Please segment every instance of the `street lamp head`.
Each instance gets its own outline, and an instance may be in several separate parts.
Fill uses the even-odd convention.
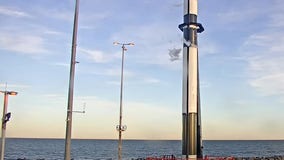
[[[124,45],[134,46],[134,43],[123,43],[117,42],[113,42],[114,45],[119,45],[126,46]]]
[[[12,95],[17,95],[18,93],[19,92],[12,91],[8,91],[7,94]]]
[[[19,92],[11,91],[0,91],[0,93],[3,93],[9,95],[17,95],[18,93]]]
[[[113,42],[114,45],[119,45],[121,43],[117,42]]]

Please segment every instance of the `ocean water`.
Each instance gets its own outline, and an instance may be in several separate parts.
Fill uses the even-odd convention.
[[[204,155],[221,157],[225,156],[248,157],[263,157],[280,155],[284,156],[284,141],[261,141],[257,140],[247,141],[238,141],[206,140],[203,141],[204,151],[203,149]],[[22,139],[8,138],[6,142],[5,159],[9,160],[24,159],[24,158],[34,160],[38,159],[53,160],[61,160],[64,156],[64,149],[65,141],[62,139]],[[123,142],[122,155],[125,160],[135,158],[143,158],[151,156],[172,155],[181,156],[181,141],[175,140],[124,140]],[[117,140],[72,140],[72,158],[76,160],[113,160],[117,159]]]

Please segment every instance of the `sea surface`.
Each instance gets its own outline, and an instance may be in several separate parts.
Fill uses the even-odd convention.
[[[203,140],[204,151],[203,149],[204,155],[220,157],[234,156],[237,157],[257,157],[280,156],[284,156],[284,140],[269,140],[265,141],[261,140],[238,141],[230,140]],[[42,159],[49,160],[61,160],[64,156],[64,149],[65,141],[62,139],[33,139],[9,138],[6,141],[5,159],[9,160],[24,159],[24,158],[32,160]],[[123,159],[127,160],[147,157],[152,156],[170,155],[181,156],[181,141],[177,140],[124,140],[123,142],[122,153]],[[74,160],[113,160],[117,159],[117,140],[72,140],[72,151],[71,155]]]

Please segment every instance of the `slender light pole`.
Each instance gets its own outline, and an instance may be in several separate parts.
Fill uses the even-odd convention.
[[[74,23],[73,30],[72,47],[71,56],[70,71],[69,84],[68,101],[67,112],[66,127],[65,146],[65,152],[64,159],[66,160],[70,160],[71,158],[71,139],[72,125],[72,121],[73,103],[74,83],[75,69],[75,64],[77,63],[76,59],[76,55],[77,37],[78,20],[79,6],[79,0],[76,0],[75,8]]]
[[[11,115],[10,111],[9,113],[7,113],[8,101],[8,96],[11,95],[17,95],[17,92],[13,91],[0,91],[2,93],[4,93],[4,104],[3,108],[2,125],[2,129],[1,146],[1,160],[4,160],[5,148],[5,144],[6,128],[6,124],[9,120]]]
[[[183,46],[183,99],[182,103],[183,107],[182,122],[183,122],[182,141],[182,153],[183,157],[187,159],[191,159],[202,158],[202,147],[201,130],[200,97],[199,80],[198,57],[198,52],[197,33],[200,33],[204,31],[204,29],[200,23],[197,23],[198,0],[184,0],[184,23],[178,26],[183,32],[184,39]]]
[[[118,148],[118,160],[121,160],[122,158],[122,153],[121,155],[122,147],[122,132],[126,130],[127,128],[127,126],[126,125],[122,125],[122,106],[123,102],[122,104],[123,96],[123,79],[124,63],[124,52],[127,50],[125,46],[127,45],[132,46],[135,44],[133,43],[123,43],[115,42],[112,44],[117,45],[121,45],[122,47],[122,59],[121,74],[120,97],[120,108],[119,121],[119,125],[116,126],[116,130],[117,129],[119,133]]]

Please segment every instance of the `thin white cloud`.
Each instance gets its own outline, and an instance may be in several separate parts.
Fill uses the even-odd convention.
[[[80,25],[79,28],[79,29],[90,30],[95,30],[95,26],[84,25]]]
[[[212,41],[208,40],[208,38],[203,38],[205,39],[201,39],[199,43],[199,50],[198,48],[199,52],[198,50],[200,56],[205,56],[209,54],[218,54],[216,53],[220,52],[219,47],[217,44]],[[206,35],[203,36],[206,37]]]
[[[96,70],[93,70],[91,73],[98,75],[107,76],[112,76],[117,77],[121,75],[121,68],[119,67],[115,68],[108,68]],[[131,71],[124,69],[124,77],[132,77],[136,75],[136,74]]]
[[[92,61],[92,62],[99,63],[107,63],[115,59],[121,58],[117,56],[119,55],[117,54],[109,54],[102,52],[104,51],[97,50],[93,50],[81,48],[79,48],[79,51],[86,55],[88,59]]]
[[[61,10],[49,9],[43,8],[38,10],[39,14],[43,15],[50,18],[57,19],[61,20],[66,21],[72,22],[74,19],[74,11]]]
[[[165,84],[167,84],[163,81],[162,81],[159,79],[151,77],[147,77],[143,78],[138,76],[139,75],[134,76],[136,77],[132,76],[134,78],[127,78],[127,84],[130,85],[134,86],[135,85],[143,85],[145,84],[150,85]],[[108,81],[106,82],[107,84],[119,86],[121,84],[120,80],[116,80],[118,81]]]
[[[152,84],[158,84],[162,82],[158,79],[156,78],[155,78],[145,78],[144,81],[145,83]]]
[[[118,86],[122,83],[119,81],[107,81],[106,83],[110,85],[113,85]]]
[[[57,66],[66,67],[67,68],[68,67],[69,69],[70,65],[71,64],[66,63],[58,62],[57,63],[49,64],[52,65]]]
[[[280,28],[284,26],[283,19],[283,8],[282,10],[283,1],[274,1],[271,5],[267,7],[266,11],[270,11],[267,20],[266,26],[261,30],[250,35],[244,43],[243,50],[245,53],[248,66],[247,72],[248,72],[249,79],[248,84],[264,95],[279,95],[284,96],[284,72],[283,74],[284,66],[284,31]]]
[[[229,9],[229,11],[225,13],[220,13],[219,17],[222,23],[227,23],[234,24],[239,23],[243,25],[249,22],[256,20],[260,17],[265,17],[267,23],[252,24],[248,26],[248,29],[253,29],[252,32],[243,43],[240,50],[241,54],[237,60],[242,60],[247,62],[246,72],[248,80],[248,84],[253,88],[260,94],[265,96],[278,95],[284,95],[284,76],[283,77],[284,64],[282,63],[284,60],[284,45],[283,47],[284,39],[284,32],[278,28],[284,25],[282,21],[283,17],[283,10],[280,4],[283,4],[283,1],[273,1],[270,6],[265,3],[261,3],[257,6],[253,8],[248,6],[254,5],[256,3],[250,3],[246,6],[241,7],[242,13],[234,9]],[[260,25],[258,30],[249,27]],[[264,10],[260,9],[260,7],[266,5],[266,9]],[[238,30],[243,29],[236,25],[236,26]]]
[[[2,6],[0,6],[0,16],[1,14],[3,15],[15,17],[30,17],[32,16],[27,13],[22,11],[20,11],[16,9]]]
[[[131,70],[124,69],[124,80],[128,82],[126,83],[129,85],[135,86],[133,85],[142,85],[146,84],[149,85],[166,84],[166,82],[165,82],[160,79],[156,77],[152,77],[151,75],[144,75],[143,73],[135,72]],[[106,84],[113,85],[120,85],[121,67],[120,65],[119,67],[111,68],[106,68],[94,70],[92,70],[92,73],[97,75],[104,76],[112,77],[116,77],[116,79],[113,79],[105,82]]]
[[[268,53],[271,53],[266,56],[255,56],[248,59],[249,71],[250,78],[249,83],[252,87],[256,88],[259,91],[264,95],[284,95],[284,72],[283,74],[284,67],[284,63],[283,65],[284,58],[283,54],[281,55],[270,52]]]
[[[103,12],[99,12],[95,13],[94,12],[93,8],[86,8],[86,6],[80,6],[79,11],[78,17],[79,29],[91,29],[97,27],[98,22],[110,16],[109,12],[107,11]],[[38,14],[48,18],[60,20],[73,23],[74,19],[74,15],[75,11],[73,7],[67,9],[49,8],[43,7],[41,8],[36,8],[36,10]],[[86,10],[80,9],[84,7],[84,8]]]
[[[284,73],[282,74],[273,73],[269,75],[266,75],[268,76],[263,75],[257,78],[250,81],[250,85],[258,90],[262,92],[262,94],[267,95],[284,95]]]
[[[246,60],[248,63],[249,84],[253,87],[257,89],[261,94],[266,95],[284,95],[284,72],[283,74],[284,66],[283,62],[284,60],[284,48],[282,44],[284,43],[284,38],[281,38],[284,36],[284,32],[274,31],[267,31],[269,32],[257,33],[250,36],[244,44],[244,46],[247,56]]]
[[[59,35],[62,35],[64,33],[52,30],[48,30],[48,29],[42,32],[45,34],[52,35],[57,35],[55,36]]]
[[[274,37],[266,33],[256,33],[258,34],[253,34],[249,36],[247,40],[245,41],[244,45],[254,46],[261,47],[268,47],[270,46],[274,39]]]
[[[110,13],[108,11],[104,12],[100,12],[94,13],[94,10],[89,10],[91,11],[81,11],[81,13],[79,15],[79,21],[80,25],[79,28],[82,29],[92,29],[96,28],[99,24],[103,24],[100,22],[106,19],[106,18],[111,17]]]
[[[221,21],[225,23],[237,23],[241,22],[246,21],[249,19],[253,19],[258,16],[258,14],[261,12],[257,9],[253,8],[245,9],[243,8],[241,12],[240,11],[235,9],[235,10],[226,11],[225,13],[219,13],[218,16]]]
[[[13,89],[20,89],[28,88],[32,87],[28,85],[16,84],[7,84],[7,88],[8,90]],[[0,83],[0,86],[4,91],[6,87],[6,84],[2,83],[1,85]]]
[[[65,96],[60,94],[46,94],[42,96],[44,97],[54,99],[54,98],[61,99],[65,99]]]
[[[44,46],[44,40],[42,37],[34,35],[30,35],[17,33],[0,33],[0,49],[7,50],[13,52],[21,53],[25,54],[34,55],[39,55],[39,54],[47,52],[47,51]]]

